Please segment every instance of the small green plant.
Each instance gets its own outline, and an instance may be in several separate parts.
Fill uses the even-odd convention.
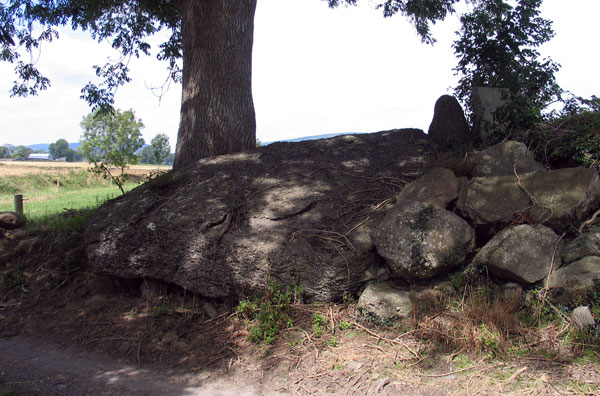
[[[168,301],[165,301],[164,303],[160,305],[156,305],[153,307],[154,317],[157,318],[167,315],[172,308]]]
[[[340,320],[339,326],[340,330],[347,330],[353,328],[353,324],[349,322],[341,321]]]
[[[463,353],[461,353],[454,357],[452,360],[454,364],[457,369],[463,369],[473,364],[467,355]]]
[[[351,303],[355,300],[353,296],[347,292],[345,291],[344,290],[342,297],[342,302],[343,304],[347,304]]]
[[[318,338],[321,337],[326,327],[327,320],[326,317],[319,313],[315,312],[314,314],[313,312],[313,323],[312,327],[314,332],[314,336]]]
[[[324,345],[327,345],[333,347],[337,347],[339,342],[337,337],[333,336],[328,340],[324,341]]]
[[[288,287],[285,292],[274,282],[269,282],[268,286],[262,299],[246,299],[241,301],[238,306],[237,311],[245,317],[250,334],[250,339],[254,342],[262,342],[265,344],[272,344],[275,340],[277,335],[282,328],[288,328],[293,326],[293,321],[291,317],[291,305],[301,292],[299,287],[294,288]]]
[[[491,354],[490,357],[493,357],[499,349],[499,334],[495,331],[491,331],[486,324],[482,323],[480,326],[479,341],[482,347],[482,349],[486,350]]]

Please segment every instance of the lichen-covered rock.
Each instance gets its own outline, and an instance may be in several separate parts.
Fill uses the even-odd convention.
[[[469,144],[470,140],[470,129],[465,118],[463,110],[458,101],[455,97],[448,95],[442,95],[436,102],[434,110],[434,115],[428,131],[429,137],[437,144],[443,147],[452,147]]]
[[[490,147],[485,150],[468,154],[465,160],[465,164],[468,169],[471,176],[474,177],[497,176],[514,175],[515,170],[520,175],[539,170],[544,170],[543,166],[535,161],[533,153],[529,151],[524,143],[513,141],[506,141]]]
[[[596,283],[600,282],[600,257],[592,256],[588,256],[567,265],[553,272],[550,277],[548,284],[548,287],[553,288],[567,288],[574,291],[580,291],[593,288]]]
[[[475,224],[488,224],[495,223],[508,224],[512,222],[516,215],[522,213],[535,222],[541,222],[557,230],[563,230],[571,226],[577,225],[587,218],[590,213],[597,208],[600,202],[600,180],[596,171],[592,169],[576,168],[566,168],[549,171],[537,171],[520,175],[504,176],[480,177],[473,178],[467,186],[461,190],[457,206],[461,212]]]
[[[444,168],[436,168],[425,175],[417,179],[405,186],[403,190],[397,195],[397,201],[408,200],[418,201],[423,203],[441,209],[445,209],[449,203],[458,197],[458,190],[459,182],[451,170]]]
[[[16,229],[21,227],[27,222],[24,216],[19,214],[19,213],[7,211],[8,212],[0,212],[0,228],[8,230]]]
[[[473,230],[463,219],[444,209],[438,209],[416,201],[398,201],[395,206],[386,214],[385,218],[373,233],[373,239],[378,252],[387,261],[393,276],[410,279],[417,278],[423,279],[432,277],[444,271],[449,270],[461,264],[467,255],[475,247],[475,235]]]
[[[600,226],[594,226],[589,232],[585,232],[566,244],[562,252],[562,256],[565,263],[571,263],[587,256],[600,256]]]
[[[560,256],[560,249],[555,257],[554,250],[560,238],[550,228],[540,225],[532,225],[524,224],[506,228],[494,236],[477,254],[474,259],[477,263],[486,266],[491,274],[502,279],[531,284],[539,281],[548,275],[554,256],[553,268],[558,269],[562,263]]]
[[[495,176],[493,177],[484,177],[474,178],[460,191],[457,206],[461,213],[473,223],[477,225],[497,223],[506,224],[512,222],[516,213],[527,211],[531,206],[530,200],[526,192],[519,188],[515,178],[510,176]]]
[[[367,279],[378,280],[385,263],[373,248],[371,233],[384,217],[388,206],[378,205],[396,193],[388,181],[400,174],[420,172],[425,158],[414,141],[428,137],[420,130],[398,130],[371,134],[350,135],[296,143],[274,143],[254,151],[203,159],[186,169],[169,173],[101,206],[90,221],[84,233],[89,267],[96,273],[118,278],[140,278],[155,279],[177,284],[203,297],[227,297],[264,289],[269,280],[284,286],[301,286],[308,300],[330,300],[340,298],[344,292],[356,293]]]
[[[410,290],[404,289],[398,289],[393,287],[387,283],[372,283],[367,286],[359,298],[357,306],[363,313],[367,313],[378,318],[383,321],[391,321],[405,318],[411,315],[413,308],[413,303],[410,297]]]

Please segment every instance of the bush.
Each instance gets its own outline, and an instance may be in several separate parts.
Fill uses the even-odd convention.
[[[600,169],[600,99],[594,96],[589,100],[578,98],[567,100],[561,113],[551,115],[548,121],[537,125],[528,131],[516,134],[515,138],[526,143],[536,155],[537,159],[557,168],[578,166],[589,168]],[[584,106],[578,105],[574,100],[584,104]]]
[[[250,332],[250,339],[254,342],[262,342],[265,344],[272,344],[280,330],[284,328],[288,328],[293,326],[293,321],[291,317],[291,305],[300,293],[300,288],[293,288],[288,287],[284,293],[279,286],[270,281],[263,298],[245,299],[239,303],[237,310],[242,316],[246,318],[248,327]]]

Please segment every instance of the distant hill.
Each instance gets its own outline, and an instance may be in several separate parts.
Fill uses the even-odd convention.
[[[277,142],[298,142],[308,140],[313,140],[324,139],[342,135],[360,134],[359,133],[361,132],[344,132],[340,133],[335,133],[315,135],[296,138],[290,139],[284,139],[275,141],[267,142],[263,142],[262,145],[266,145]]]
[[[50,143],[44,143],[40,144],[36,144],[25,146],[35,151],[43,151],[48,152]],[[76,151],[81,144],[80,142],[76,142],[74,143],[69,143],[69,148],[70,148]]]
[[[298,142],[307,140],[311,140],[324,139],[333,137],[341,135],[352,134],[356,134],[359,132],[346,132],[342,133],[335,133],[307,136],[290,139],[284,139],[275,141],[265,142],[261,142],[262,145],[267,145],[276,142]],[[43,143],[39,144],[36,144],[25,146],[35,151],[43,151],[48,152],[50,143]],[[69,148],[76,150],[82,145],[79,141],[74,143],[69,143]],[[148,144],[144,144],[135,154],[139,154],[144,147],[148,146]]]

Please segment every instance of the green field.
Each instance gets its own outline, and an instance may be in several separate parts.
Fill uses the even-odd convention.
[[[42,223],[53,217],[71,209],[79,210],[96,208],[109,199],[118,197],[121,193],[118,187],[106,180],[83,169],[73,169],[66,172],[53,169],[42,170],[38,168],[35,172],[20,174],[0,174],[0,211],[14,211],[14,194],[22,194],[24,199],[24,213],[30,223]],[[125,185],[126,191],[130,190],[138,185],[138,183],[130,182]]]

